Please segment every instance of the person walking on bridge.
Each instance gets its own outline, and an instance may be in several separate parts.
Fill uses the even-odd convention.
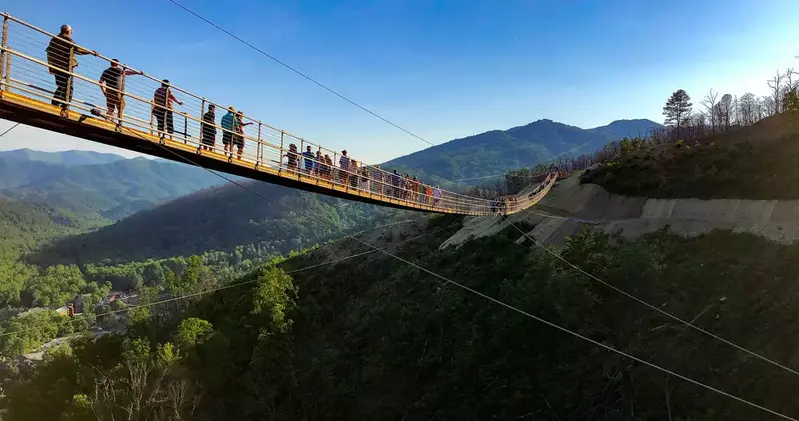
[[[47,61],[49,65],[49,73],[53,75],[55,79],[56,89],[51,105],[62,107],[62,113],[66,112],[71,101],[74,90],[74,81],[71,73],[78,64],[75,55],[85,55],[92,54],[96,57],[99,53],[76,46],[72,38],[73,31],[71,26],[65,24],[60,27],[59,35],[51,39],[46,50]]]
[[[434,206],[438,207],[440,205],[440,201],[442,194],[440,189],[437,185],[433,192],[434,204]]]
[[[201,128],[202,139],[201,140],[201,146],[203,150],[212,151],[215,147],[215,141],[216,131],[215,122],[215,104],[209,104],[207,112],[203,114]]]
[[[106,99],[107,109],[107,117],[111,118],[116,110],[118,121],[121,124],[123,112],[125,104],[124,99],[124,76],[135,75],[139,75],[143,73],[133,70],[129,70],[120,66],[119,59],[113,59],[110,66],[102,73],[98,82],[103,94]]]
[[[303,156],[303,164],[304,171],[306,175],[311,175],[312,171],[314,167],[314,162],[315,156],[312,151],[312,146],[311,148],[310,144],[302,154]]]
[[[171,136],[174,131],[173,114],[173,103],[176,102],[180,105],[183,105],[183,102],[179,101],[173,94],[170,88],[170,80],[164,79],[160,87],[155,91],[153,99],[153,108],[152,112],[157,121],[157,129],[163,137],[167,133]]]
[[[221,126],[223,130],[222,142],[223,144],[225,154],[232,153],[232,140],[234,132],[235,108],[231,106],[228,108],[228,112],[222,117],[221,122]]]
[[[350,159],[347,155],[347,151],[343,149],[342,154],[339,160],[339,182],[345,186],[349,184]]]

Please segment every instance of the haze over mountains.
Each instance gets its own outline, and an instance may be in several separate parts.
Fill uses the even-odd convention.
[[[0,196],[66,210],[81,219],[80,225],[101,226],[118,221],[97,231],[66,239],[42,252],[45,261],[82,262],[104,260],[119,262],[227,250],[240,245],[253,245],[282,253],[329,238],[339,232],[390,218],[397,212],[369,205],[352,203],[253,181],[252,186],[275,201],[296,209],[307,209],[318,216],[327,219],[335,229],[312,225],[295,214],[233,186],[220,186],[221,179],[199,168],[166,161],[141,158],[125,159],[116,155],[74,151],[55,153],[19,150],[0,153],[0,178],[3,182]],[[619,120],[602,127],[584,129],[548,120],[539,121],[505,130],[496,130],[452,141],[392,160],[382,166],[388,169],[397,168],[433,182],[478,177],[536,164],[559,154],[578,154],[596,150],[608,142],[627,136],[645,135],[661,125],[648,120]],[[119,244],[118,238],[126,238],[129,246],[122,250],[111,245]]]
[[[162,160],[152,160],[143,158],[127,159],[117,155],[82,151],[46,152],[27,150],[0,152],[0,196],[33,203],[42,203],[71,210],[89,219],[117,221],[142,209],[150,208],[162,202],[205,188],[220,184],[222,180],[212,174],[194,167]]]
[[[397,167],[406,171],[421,175],[436,182],[441,182],[480,177],[504,172],[510,169],[531,166],[561,154],[579,154],[595,151],[607,143],[625,137],[646,136],[653,130],[664,126],[650,120],[640,119],[615,121],[607,125],[590,129],[583,129],[546,119],[542,119],[526,125],[504,130],[494,130],[471,136],[454,140],[385,162],[382,167],[391,168]]]

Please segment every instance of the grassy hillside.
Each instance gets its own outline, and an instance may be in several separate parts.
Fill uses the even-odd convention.
[[[50,175],[24,185],[0,191],[0,195],[34,203],[43,203],[68,209],[79,214],[112,220],[119,220],[140,210],[149,208],[160,203],[201,189],[220,184],[225,181],[209,173],[197,168],[165,161],[155,161],[142,158],[137,158],[104,164],[64,167]]]
[[[623,155],[584,175],[581,181],[601,185],[612,193],[658,197],[737,198],[758,199],[799,199],[799,122],[791,114],[780,114],[765,119],[751,126],[740,128],[723,135],[705,137],[695,142],[649,147]]]
[[[180,317],[155,317],[155,312],[137,312],[127,336],[79,341],[73,351],[54,350],[32,375],[23,371],[4,386],[7,421],[57,419],[72,420],[105,419],[125,415],[120,408],[137,401],[134,417],[144,418],[168,410],[184,419],[465,420],[501,419],[772,420],[774,416],[622,358],[439,280],[378,252],[330,265],[323,263],[365,250],[356,243],[340,242],[283,262],[279,269],[270,265],[238,281],[247,285],[213,293],[190,306]],[[390,243],[400,256],[442,275],[591,338],[794,417],[799,409],[794,393],[799,384],[797,377],[742,354],[707,336],[674,323],[587,278],[554,257],[511,242],[519,236],[509,231],[442,251],[436,248],[453,230],[451,218],[435,218],[430,224],[403,233],[405,239],[424,232],[432,234],[400,245],[396,235],[385,235],[380,244]],[[717,232],[691,241],[661,233],[628,243],[589,231],[571,239],[559,254],[599,277],[707,330],[792,366],[798,344],[795,284],[797,246],[780,246],[749,236]],[[124,367],[131,365],[162,382],[143,382],[144,389],[132,389]],[[296,270],[319,264],[312,270]]]
[[[548,120],[540,120],[524,126],[515,127],[508,130],[495,130],[455,140],[395,159],[382,165],[386,168],[398,168],[421,176],[425,179],[437,182],[485,176],[499,173],[512,169],[533,165],[544,161],[553,156],[569,151],[576,153],[590,152],[601,147],[606,143],[627,136],[644,135],[660,125],[648,120],[623,120],[592,129],[583,129]]]
[[[401,215],[395,210],[334,199],[260,182],[251,182],[249,186],[263,195],[292,209],[308,212],[325,223],[321,225],[308,220],[295,213],[233,185],[226,185],[186,196],[152,209],[140,212],[115,224],[91,233],[65,239],[32,257],[37,263],[70,262],[86,263],[102,261],[123,262],[199,254],[212,250],[229,251],[240,245],[254,245],[266,252],[279,254],[303,248],[340,234],[346,230],[371,227],[378,223]]]

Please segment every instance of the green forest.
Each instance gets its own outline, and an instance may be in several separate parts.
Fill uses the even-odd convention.
[[[5,373],[3,406],[6,420],[150,419],[154,420],[269,419],[539,419],[562,420],[611,419],[773,419],[769,415],[595,347],[440,280],[378,251],[329,265],[330,260],[369,251],[360,243],[344,240],[271,262],[227,285],[232,287],[207,295],[130,311],[126,332],[93,339],[88,336],[46,352],[44,362],[33,371],[20,366]],[[438,245],[461,226],[457,219],[441,217],[417,223],[418,238],[382,238],[381,243],[402,241],[395,251],[400,257],[457,282],[598,341],[780,411],[796,413],[799,404],[792,396],[799,379],[660,315],[592,281],[547,252],[516,242],[516,230],[471,241],[459,248],[438,249]],[[751,236],[717,232],[690,241],[663,231],[631,242],[587,229],[550,251],[622,289],[736,343],[742,344],[775,360],[789,363],[795,356],[796,294],[789,294],[799,265],[793,257],[799,246],[780,246]],[[190,292],[213,280],[209,269],[196,259],[182,275],[167,281],[172,291]],[[144,287],[143,302],[156,298]]]

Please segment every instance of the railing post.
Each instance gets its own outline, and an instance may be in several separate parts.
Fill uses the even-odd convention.
[[[68,68],[66,89],[65,96],[65,100],[62,106],[62,110],[65,110],[70,104],[72,100],[73,79],[73,63],[75,51],[75,47],[71,45],[68,60]]]
[[[335,183],[338,178],[338,182],[341,182],[341,170],[337,165],[339,161],[338,160],[337,154],[338,153],[334,152],[333,162],[332,169],[331,167],[333,182]]]
[[[117,131],[121,130],[123,114],[124,102],[124,96],[126,80],[126,75],[127,67],[122,64],[122,72],[120,78],[120,85],[118,86],[119,90],[116,94],[119,100],[117,106]]]
[[[201,108],[199,116],[200,124],[200,132],[198,142],[198,153],[200,153],[203,148],[204,143],[205,139],[204,140],[205,134],[204,117],[206,104],[206,100],[203,96],[201,104]],[[214,143],[214,150],[215,148],[215,141]]]
[[[0,79],[5,83],[0,86],[0,91],[8,89],[9,76],[10,70],[10,54],[8,54],[6,50],[8,43],[8,24],[9,20],[8,16],[4,16],[2,28],[2,37],[0,41]]]
[[[298,180],[300,177],[300,173],[304,170],[305,166],[305,161],[306,157],[304,156],[305,148],[304,143],[304,139],[300,137],[301,143],[298,153],[299,153],[297,161],[298,166],[297,170]]]
[[[282,162],[284,155],[284,133],[281,129],[280,136],[280,155],[278,160],[279,164],[279,169],[278,171],[279,175],[282,170],[283,160]]]
[[[262,163],[263,159],[263,143],[261,138],[262,128],[262,124],[259,120],[258,126],[257,143],[258,143],[257,160],[256,165],[260,165]]]

